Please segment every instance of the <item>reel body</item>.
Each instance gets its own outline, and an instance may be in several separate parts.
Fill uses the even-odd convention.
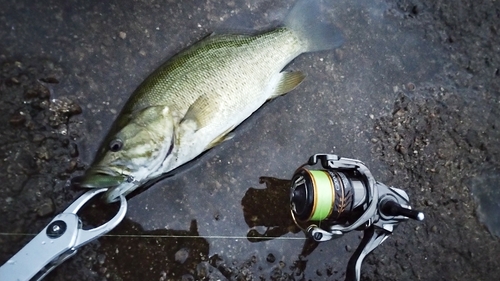
[[[360,280],[361,264],[365,256],[382,243],[393,231],[400,222],[405,221],[409,218],[421,221],[425,218],[423,213],[411,209],[407,193],[400,189],[387,186],[380,182],[376,182],[368,168],[359,160],[344,158],[330,154],[316,154],[311,156],[308,162],[297,169],[293,175],[290,196],[291,214],[295,223],[317,242],[327,241],[341,236],[345,233],[355,230],[361,230],[365,232],[360,244],[349,261],[345,280]],[[316,165],[319,161],[323,169],[316,170],[306,167]]]

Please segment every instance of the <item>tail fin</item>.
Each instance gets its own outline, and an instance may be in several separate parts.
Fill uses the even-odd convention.
[[[321,11],[320,0],[298,0],[298,1],[285,19],[285,26],[291,29],[298,34],[298,36],[304,40],[307,44],[306,52],[309,52],[334,49],[341,46],[344,40],[340,30],[332,24],[321,22],[320,17]]]

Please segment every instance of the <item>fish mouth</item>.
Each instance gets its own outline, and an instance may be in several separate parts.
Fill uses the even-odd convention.
[[[98,169],[92,169],[88,171],[84,176],[76,177],[72,179],[72,185],[79,187],[86,188],[108,188],[107,192],[103,196],[103,200],[108,203],[116,202],[116,201],[120,200],[120,196],[124,196],[130,193],[135,189],[136,183],[131,176],[116,173],[110,170]]]
[[[83,176],[74,178],[71,183],[75,185],[84,188],[108,188],[115,187],[127,181],[128,176],[126,175],[114,173],[110,171],[96,170],[90,170]]]

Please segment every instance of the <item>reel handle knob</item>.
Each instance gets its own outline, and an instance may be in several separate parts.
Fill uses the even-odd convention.
[[[420,211],[414,210],[407,208],[403,207],[398,203],[396,201],[388,200],[384,202],[383,201],[380,207],[380,210],[384,215],[389,216],[402,216],[410,218],[419,221],[423,221],[424,217],[424,213]]]

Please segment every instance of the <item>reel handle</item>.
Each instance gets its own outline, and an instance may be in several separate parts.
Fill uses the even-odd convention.
[[[424,221],[424,216],[423,212],[403,207],[398,203],[396,201],[388,200],[386,201],[381,203],[380,210],[384,215],[389,216],[402,216],[410,218],[414,220],[420,221]]]

